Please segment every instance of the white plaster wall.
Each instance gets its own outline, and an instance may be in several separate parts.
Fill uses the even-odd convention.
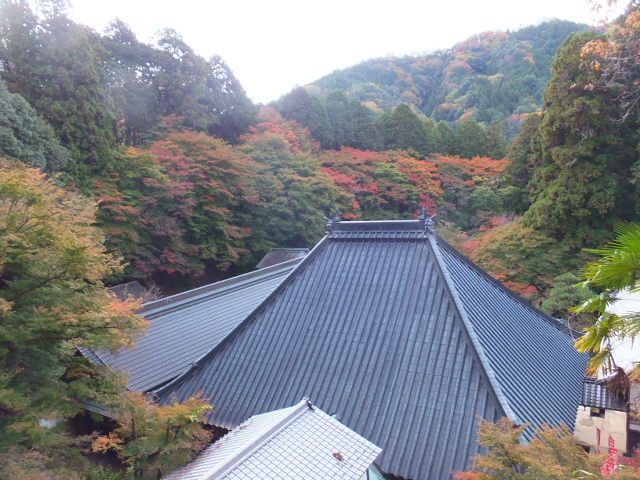
[[[600,448],[602,452],[608,452],[608,446],[609,434],[614,437],[616,447],[620,453],[626,452],[627,442],[627,416],[626,412],[611,410],[606,410],[604,417],[591,416],[591,410],[589,407],[579,406],[574,434],[577,443],[591,448],[591,451],[595,451],[597,444],[597,433],[596,428],[600,428],[601,432]]]

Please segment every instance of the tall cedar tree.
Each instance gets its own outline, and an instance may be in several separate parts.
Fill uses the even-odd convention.
[[[108,108],[109,96],[101,64],[102,52],[98,36],[88,28],[74,23],[64,14],[54,8],[50,17],[40,19],[30,10],[28,2],[20,0],[7,0],[0,4],[0,46],[0,75],[7,83],[10,90],[23,95],[42,117],[52,125],[63,145],[68,149],[72,156],[71,173],[78,184],[87,188],[93,175],[100,173],[115,160],[113,125],[113,118]]]
[[[543,149],[539,167],[534,170],[529,185],[529,193],[532,203],[524,217],[527,224],[558,239],[567,238],[575,247],[594,245],[602,241],[614,220],[633,218],[637,213],[638,192],[630,180],[635,178],[632,172],[637,158],[637,144],[636,125],[631,121],[615,124],[611,121],[612,104],[606,94],[595,91],[588,86],[596,79],[595,73],[582,64],[580,53],[585,43],[596,38],[594,33],[575,34],[566,41],[553,65],[553,75],[545,93],[546,107],[541,124],[542,145]]]
[[[120,145],[137,146],[148,140],[161,112],[157,82],[163,52],[139,41],[130,27],[118,18],[110,23],[101,39],[102,47],[106,53],[105,67],[115,121],[116,143]]]
[[[408,104],[402,103],[393,109],[390,115],[385,115],[381,117],[379,123],[383,138],[385,149],[400,149],[411,150],[423,154],[428,154],[433,146],[429,144],[427,131],[424,125],[412,110]]]
[[[508,155],[510,162],[505,171],[505,182],[510,188],[510,193],[507,203],[509,208],[517,214],[523,214],[531,204],[528,189],[534,169],[539,168],[542,161],[542,141],[540,127],[542,117],[541,113],[531,113],[523,120],[521,131],[511,145]]]

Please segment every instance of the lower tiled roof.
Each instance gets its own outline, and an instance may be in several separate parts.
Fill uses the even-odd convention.
[[[223,339],[249,315],[286,277],[301,260],[295,259],[284,263],[255,271],[144,304],[141,313],[150,324],[145,336],[139,339],[135,348],[112,352],[106,351],[92,352],[86,349],[79,350],[94,362],[130,373],[128,388],[132,390],[149,391],[181,374]]]
[[[599,383],[596,379],[589,377],[585,377],[583,387],[581,405],[588,407],[617,410],[622,411],[627,411],[628,409],[627,403],[624,398],[614,396],[609,391],[605,383]]]
[[[198,455],[193,461],[164,478],[168,480],[233,480],[262,479],[297,480],[324,479],[359,480],[382,450],[305,400],[294,406],[253,416]]]

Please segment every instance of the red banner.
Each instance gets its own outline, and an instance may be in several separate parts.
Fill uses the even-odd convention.
[[[615,447],[615,441],[613,436],[609,434],[609,454],[607,460],[604,464],[601,469],[601,475],[607,475],[614,471],[617,463],[618,457],[618,451]]]

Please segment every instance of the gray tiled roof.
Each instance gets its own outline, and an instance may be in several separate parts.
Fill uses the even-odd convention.
[[[559,322],[536,309],[516,295],[505,290],[504,286],[476,266],[444,242],[439,242],[444,260],[462,304],[488,360],[488,365],[495,375],[497,383],[514,415],[513,419],[517,424],[528,423],[537,426],[547,423],[558,425],[563,423],[573,429],[586,366],[586,355],[578,353],[573,347],[574,340],[570,331]]]
[[[469,458],[480,451],[476,443],[477,415],[493,421],[506,414],[515,422],[541,422],[573,424],[579,400],[586,357],[574,351],[571,338],[557,323],[514,296],[415,221],[336,222],[329,233],[255,312],[185,375],[158,392],[161,403],[174,391],[180,399],[204,390],[216,408],[209,421],[230,429],[252,414],[284,407],[304,395],[313,398],[322,410],[338,413],[345,425],[384,448],[377,464],[388,473],[412,479],[446,479],[451,472],[468,467]]]
[[[300,260],[295,260],[228,279],[175,295],[144,304],[141,314],[150,322],[147,334],[137,342],[137,348],[111,352],[105,351],[93,352],[81,348],[82,353],[96,363],[105,364],[112,368],[131,372],[128,386],[130,390],[149,391],[172,379],[183,372],[230,333],[257,306],[278,286]]]
[[[271,248],[268,253],[264,256],[256,266],[257,269],[260,269],[277,264],[290,260],[304,257],[309,252],[309,248]]]
[[[304,480],[338,478],[343,480],[360,479],[379,454],[381,449],[303,399],[295,406],[253,416],[202,452],[190,463],[167,476],[164,480],[235,480],[258,479]]]
[[[583,387],[581,405],[588,407],[592,407],[623,411],[628,411],[628,406],[624,398],[615,396],[610,393],[605,382],[597,382],[596,379],[589,377],[585,377]]]

